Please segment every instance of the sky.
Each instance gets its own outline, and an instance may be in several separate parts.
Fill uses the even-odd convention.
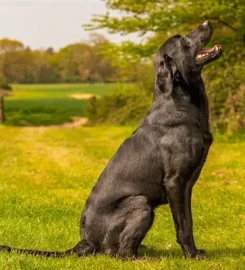
[[[93,14],[100,14],[102,15],[106,13],[106,7],[104,1],[100,0],[0,0],[0,38],[6,38],[15,39],[23,42],[25,46],[29,46],[33,49],[36,49],[52,47],[57,50],[69,44],[86,40],[88,41],[89,33],[82,28],[82,24],[90,22]],[[106,30],[98,30],[95,32],[105,35],[110,41],[118,43],[123,40],[133,40],[137,41],[138,39],[136,34],[132,35],[122,36],[118,34],[109,35]]]

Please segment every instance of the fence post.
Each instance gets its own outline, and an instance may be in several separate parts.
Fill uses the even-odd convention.
[[[4,120],[4,99],[2,95],[0,95],[0,124],[3,124]]]

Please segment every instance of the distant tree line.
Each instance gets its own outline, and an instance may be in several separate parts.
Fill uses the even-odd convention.
[[[113,46],[106,38],[98,34],[92,34],[88,42],[84,42],[71,44],[55,52],[51,47],[44,50],[33,50],[29,47],[24,45],[22,42],[5,38],[0,40],[0,83],[70,83],[85,82],[112,82],[120,80],[133,80],[128,76],[122,76],[118,66],[113,65],[111,60],[107,56],[103,54],[104,47]]]

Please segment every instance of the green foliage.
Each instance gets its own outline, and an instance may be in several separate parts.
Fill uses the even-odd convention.
[[[72,83],[73,82],[105,82],[113,80],[113,75],[115,72],[112,67],[109,61],[102,53],[104,46],[110,44],[103,36],[97,35],[93,35],[91,39],[89,44],[83,43],[72,44],[67,46],[63,48],[56,54],[55,54],[51,60],[56,70],[59,75],[61,81]]]
[[[205,20],[211,20],[217,27],[222,28],[223,25],[235,33],[235,38],[242,40],[245,34],[244,25],[245,4],[243,0],[236,0],[232,1],[228,0],[213,1],[209,0],[205,1],[199,0],[192,1],[184,0],[168,0],[164,1],[154,0],[145,0],[141,1],[135,0],[105,0],[106,4],[109,9],[122,11],[124,13],[120,16],[112,16],[109,11],[105,16],[94,16],[90,24],[85,25],[86,29],[90,30],[106,28],[111,32],[115,33],[119,32],[123,34],[138,32],[142,35],[151,32],[171,32],[171,35],[178,28],[186,29]]]
[[[130,75],[135,82],[134,84],[119,84],[114,88],[106,95],[99,98],[94,98],[90,100],[90,104],[88,107],[88,116],[92,123],[98,123],[119,124],[123,125],[128,124],[134,124],[139,122],[146,113],[150,106],[152,101],[153,85],[153,74],[152,65],[146,64],[139,64],[134,67],[134,71]]]
[[[88,108],[88,116],[92,123],[101,123],[105,122],[111,124],[123,124],[121,125],[130,124],[134,124],[140,121],[145,114],[151,103],[151,99],[149,95],[146,90],[136,85],[130,84],[124,84],[126,85],[121,85],[116,88],[107,95],[100,98],[95,97],[90,100],[90,104]]]
[[[0,89],[7,90],[7,91],[11,91],[12,89],[11,85],[10,85],[5,82],[0,82]]]
[[[211,64],[204,69],[204,78],[206,87],[210,101],[210,111],[212,123],[214,129],[234,131],[245,128],[244,121],[238,120],[243,118],[243,112],[240,106],[231,103],[235,102],[236,98],[230,99],[231,94],[233,97],[242,96],[237,92],[244,88],[245,60],[245,0],[219,0],[221,1],[201,0],[192,1],[182,0],[169,0],[163,1],[153,0],[105,0],[109,11],[104,16],[93,16],[90,24],[84,25],[87,30],[106,28],[109,32],[125,34],[137,32],[145,38],[139,45],[129,41],[121,43],[119,46],[107,49],[106,53],[112,56],[112,63],[121,63],[131,71],[130,66],[135,67],[139,64],[152,58],[152,56],[167,38],[177,33],[186,34],[203,21],[210,20],[214,28],[214,34],[209,46],[216,44],[221,44],[225,54],[215,63]],[[109,10],[121,12],[119,16],[114,16]],[[134,68],[130,75],[134,77],[138,70]],[[110,52],[117,51],[116,56]],[[231,109],[231,106],[236,107],[236,109]],[[233,122],[236,121],[236,124],[228,124]],[[150,68],[148,72],[152,72]]]
[[[75,245],[79,239],[79,220],[86,200],[95,182],[98,178],[105,165],[119,146],[133,131],[132,127],[101,126],[97,127],[84,127],[71,130],[65,129],[42,127],[10,127],[4,126],[0,128],[1,133],[0,154],[0,198],[0,244],[17,247],[50,250],[65,250]],[[182,252],[176,241],[175,231],[169,205],[162,206],[156,209],[155,220],[143,243],[148,248],[140,250],[140,259],[124,261],[104,255],[100,255],[78,258],[74,256],[58,259],[37,257],[27,255],[0,253],[0,269],[16,269],[38,270],[62,269],[72,270],[89,269],[152,270],[184,269],[207,270],[214,269],[221,270],[244,269],[245,261],[244,243],[245,209],[244,199],[245,193],[245,161],[244,157],[245,143],[241,141],[234,143],[224,142],[220,137],[216,137],[203,171],[193,190],[193,208],[194,234],[197,246],[206,249],[207,259],[202,261],[188,260],[184,259]]]
[[[245,129],[245,85],[240,85],[240,86],[236,93],[232,95],[231,91],[229,91],[227,100],[226,101],[222,114],[218,123],[219,124],[220,124],[223,128],[224,124],[228,134],[232,134],[233,132],[239,130],[241,127]]]

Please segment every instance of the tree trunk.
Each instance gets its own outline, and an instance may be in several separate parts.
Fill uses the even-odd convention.
[[[4,100],[3,96],[0,95],[0,123],[1,125],[4,121]]]

